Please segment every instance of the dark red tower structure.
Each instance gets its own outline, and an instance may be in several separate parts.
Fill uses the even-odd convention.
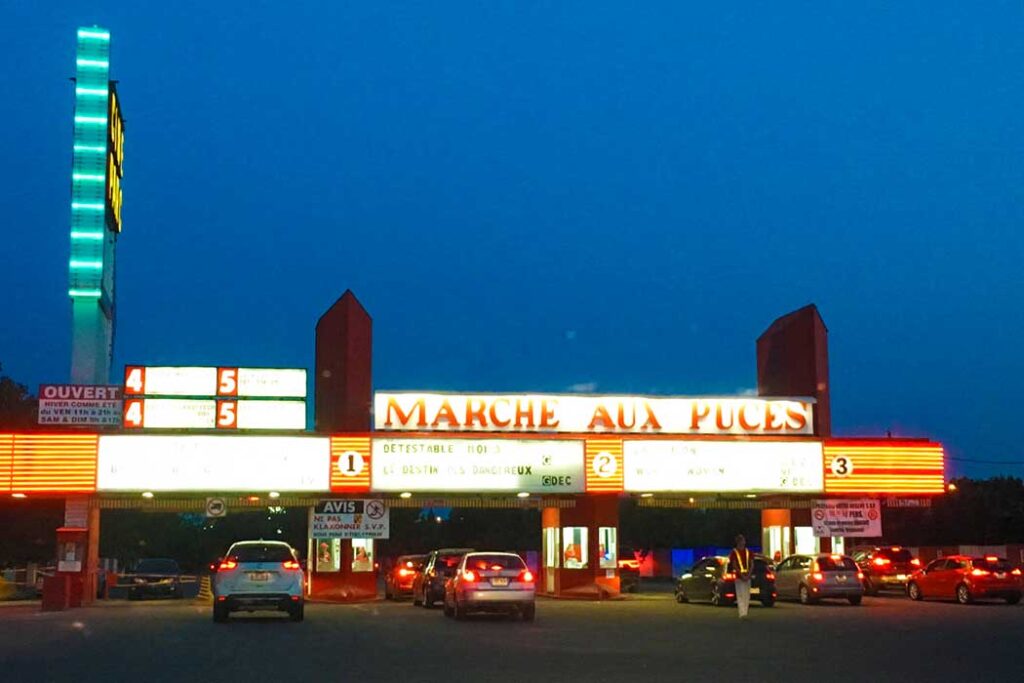
[[[762,396],[798,396],[813,397],[816,401],[814,412],[814,432],[821,437],[831,437],[830,396],[827,329],[816,306],[810,304],[775,320],[756,341],[758,394]]]
[[[342,432],[366,432],[371,430],[372,400],[372,379],[371,370],[372,348],[372,319],[350,289],[346,291],[323,315],[316,325],[315,410],[315,431],[326,434]]]

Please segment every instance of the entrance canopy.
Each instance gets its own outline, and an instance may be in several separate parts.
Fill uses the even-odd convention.
[[[812,437],[764,437],[684,436],[642,433],[589,435],[585,434],[373,432],[361,434],[323,436],[308,434],[122,434],[34,433],[0,434],[0,494],[29,495],[238,492],[266,493],[270,491],[311,495],[370,493],[538,495],[675,493],[682,494],[764,495],[879,494],[930,495],[944,492],[945,476],[942,445],[925,440],[889,439],[819,439]]]

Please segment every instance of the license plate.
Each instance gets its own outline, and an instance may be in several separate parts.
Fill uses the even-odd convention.
[[[509,583],[509,579],[506,577],[495,577],[490,580],[493,586],[507,586]]]
[[[1000,573],[996,573],[995,576],[998,579],[1004,579],[1006,576],[1007,575],[1003,572],[998,572]]]
[[[760,588],[758,587],[752,587],[751,590],[751,595],[760,595]]]
[[[254,582],[265,582],[270,580],[270,572],[250,572],[249,575],[250,580]]]
[[[898,574],[896,578],[900,581],[904,581],[907,580],[907,575],[905,574]]]

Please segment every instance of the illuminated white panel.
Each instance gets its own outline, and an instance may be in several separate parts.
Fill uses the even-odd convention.
[[[150,395],[175,396],[216,396],[216,385],[217,377],[216,368],[210,367],[145,367],[145,381],[143,393]]]
[[[821,442],[773,441],[688,441],[668,440],[628,441],[624,442],[624,486],[626,491],[641,492],[822,492],[824,486]]]
[[[306,406],[304,401],[243,400],[238,400],[237,405],[237,429],[277,429],[304,430],[306,426]]]
[[[211,429],[215,427],[216,409],[216,402],[212,400],[186,399],[144,399],[143,427],[153,429]]]
[[[307,394],[307,378],[305,369],[270,369],[238,368],[238,396],[256,397],[305,398]]]
[[[330,440],[326,437],[256,436],[237,435],[209,436],[150,435],[104,435],[100,437],[97,488],[101,491],[228,491],[251,492],[286,491],[329,491]]]
[[[583,441],[479,439],[385,439],[374,438],[372,442],[372,489],[376,491],[443,491],[567,493],[582,492],[584,488]]]

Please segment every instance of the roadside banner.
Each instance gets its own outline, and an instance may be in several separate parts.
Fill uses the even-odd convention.
[[[311,528],[313,539],[389,539],[389,507],[380,499],[370,499],[350,500],[337,499],[321,501],[314,509]]]
[[[812,509],[812,524],[814,537],[882,537],[881,507],[879,499],[833,499],[833,500],[816,500]]]

